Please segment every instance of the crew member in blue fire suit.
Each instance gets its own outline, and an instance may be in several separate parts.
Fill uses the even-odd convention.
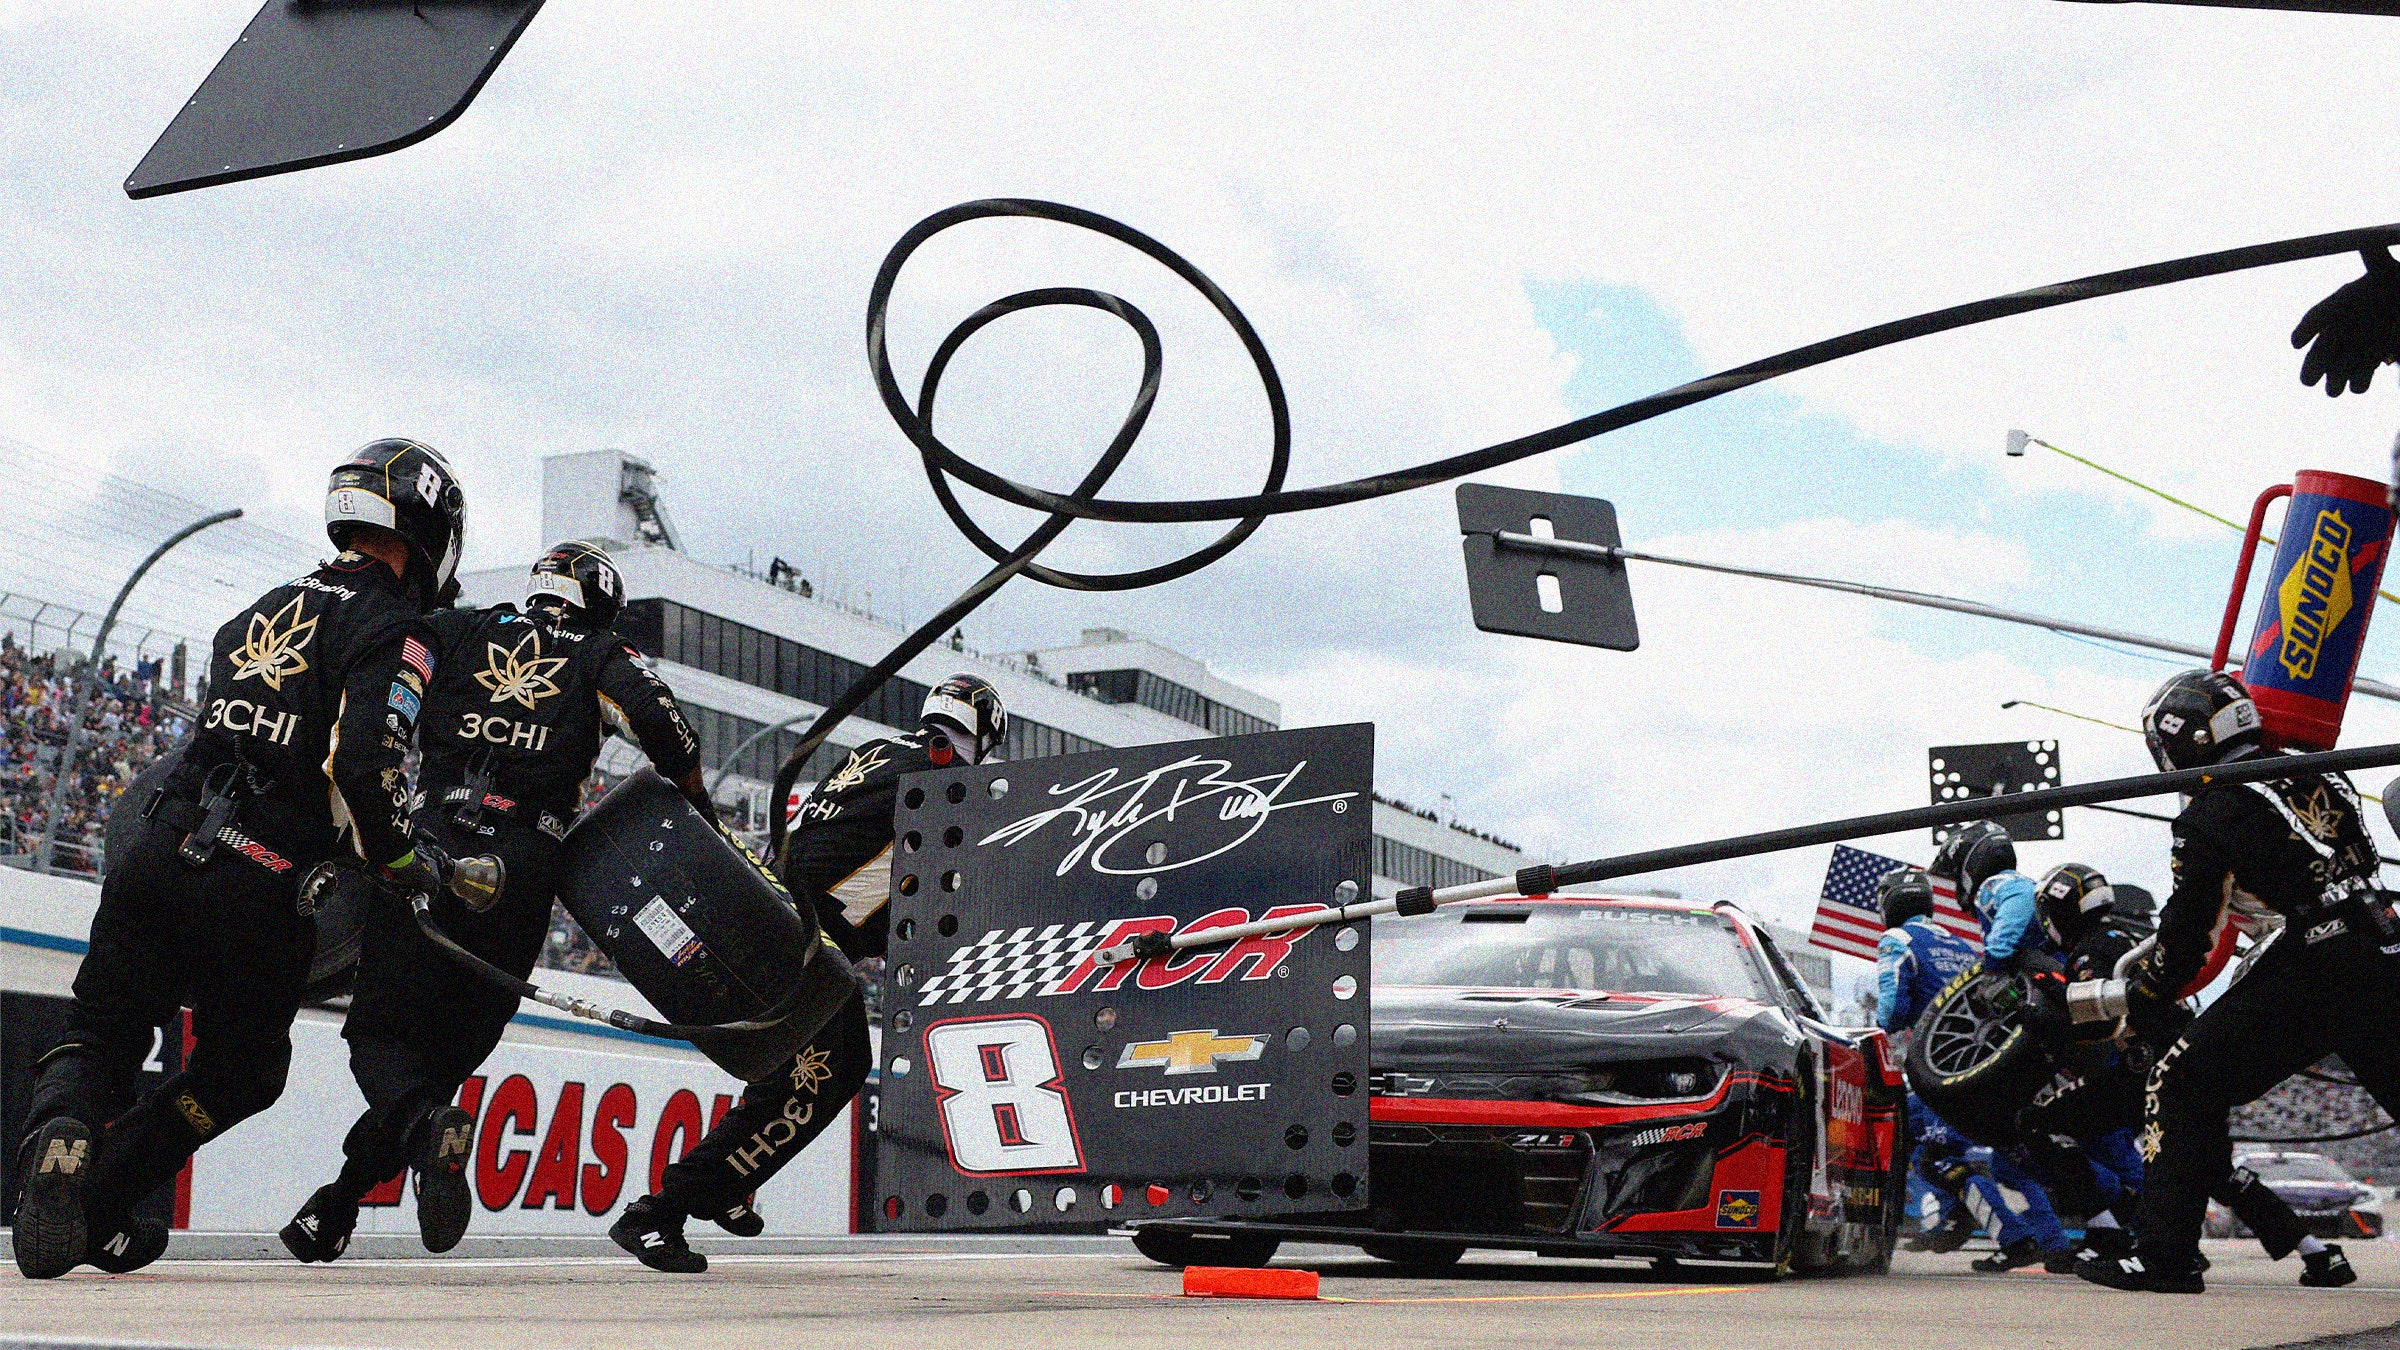
[[[1904,1048],[1910,1028],[1943,987],[1978,960],[1973,947],[1933,922],[1934,896],[1928,876],[1919,868],[1899,868],[1885,875],[1878,884],[1878,904],[1885,930],[1878,942],[1876,1023],[1893,1036],[1896,1049]],[[1950,1133],[1928,1106],[1912,1091],[1906,1102],[1909,1135],[1914,1147],[1907,1177],[1906,1207],[1921,1228],[1911,1245],[1922,1250],[1951,1251],[1964,1244],[1974,1225],[1965,1221],[1966,1210],[1959,1193],[1934,1186],[1927,1173],[1926,1141]]]

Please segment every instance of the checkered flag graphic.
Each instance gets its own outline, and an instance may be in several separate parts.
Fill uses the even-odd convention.
[[[953,949],[946,969],[925,979],[918,1006],[1020,999],[1063,978],[1088,954],[1101,946],[1113,925],[1110,921],[1084,921],[1073,924],[991,930],[973,944]]]

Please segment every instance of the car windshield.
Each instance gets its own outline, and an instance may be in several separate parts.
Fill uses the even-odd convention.
[[[2343,1169],[2329,1159],[2314,1155],[2286,1155],[2281,1157],[2255,1156],[2242,1159],[2240,1165],[2247,1167],[2266,1181],[2296,1181],[2351,1184],[2352,1179]]]
[[[1773,993],[1726,916],[1638,906],[1494,905],[1465,904],[1417,917],[1374,920],[1374,980],[1385,985],[1474,986],[1736,997],[1773,1001]]]

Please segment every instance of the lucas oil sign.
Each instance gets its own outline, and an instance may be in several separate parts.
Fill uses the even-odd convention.
[[[1319,910],[1367,893],[1370,878],[1372,727],[1343,726],[930,771],[908,779],[896,805],[890,968],[883,1039],[876,1208],[880,1229],[1091,1228],[1135,1218],[1278,1215],[1362,1207],[1366,1202],[1369,945],[1363,923],[1280,930],[1115,964],[1099,953],[1142,936],[1191,933]]]

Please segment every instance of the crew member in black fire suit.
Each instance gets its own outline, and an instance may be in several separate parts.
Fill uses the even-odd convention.
[[[2060,1067],[2017,1118],[2026,1147],[2055,1197],[2069,1210],[2088,1215],[2081,1255],[2086,1259],[2122,1257],[2132,1251],[2132,1235],[2122,1225],[2131,1221],[2146,1170],[2133,1135],[2142,1125],[2144,1085],[2156,1052],[2136,1037],[2127,1044],[2065,1045],[2055,1051]],[[2148,936],[2143,927],[2117,912],[2114,888],[2094,869],[2070,862],[2045,874],[2037,893],[2041,925],[2064,954],[2064,979],[2077,982],[2112,978],[2121,959]],[[2344,1286],[2357,1278],[2339,1247],[2310,1236],[2286,1202],[2253,1173],[2238,1168],[2211,1186],[2211,1198],[2230,1209],[2274,1261],[2299,1251],[2304,1259],[2300,1284],[2313,1287]]]
[[[2258,784],[2203,784],[2173,825],[2173,893],[2161,910],[2159,941],[2128,972],[2127,1017],[2136,1032],[2164,1047],[2147,1080],[2143,1150],[2149,1162],[2132,1255],[2084,1263],[2078,1274],[2119,1289],[2201,1293],[2199,1240],[2210,1190],[2231,1175],[2229,1112],[2334,1052],[2386,1111],[2400,1110],[2400,1048],[2390,1031],[2400,1020],[2400,917],[2374,885],[2379,861],[2354,787],[2341,775],[2305,774]],[[2225,763],[2262,754],[2259,714],[2240,682],[2221,672],[2193,670],[2167,680],[2144,710],[2144,731],[2161,769]],[[2179,1027],[2179,1002],[2204,975],[2212,954],[2236,925],[2253,930],[2255,950],[2230,987],[2195,1020]]]
[[[552,549],[532,566],[522,615],[511,605],[442,611],[430,617],[439,676],[427,692],[418,738],[422,756],[417,830],[455,853],[496,854],[506,867],[499,900],[480,911],[440,901],[439,922],[458,943],[520,979],[531,970],[546,939],[554,896],[553,863],[585,782],[610,731],[626,735],[705,812],[709,811],[695,737],[670,691],[631,647],[609,631],[625,592],[618,570],[596,546],[575,540]],[[428,1251],[447,1251],[463,1237],[473,1207],[463,1171],[475,1121],[452,1102],[463,1081],[488,1056],[520,1004],[517,995],[484,981],[434,947],[394,896],[370,906],[347,1026],[352,1072],[369,1105],[346,1137],[341,1174],[311,1197],[280,1236],[301,1261],[332,1261],[346,1249],[363,1196],[410,1164],[413,1168],[420,1235]]]
[[[902,776],[959,762],[980,763],[1005,741],[1008,717],[996,689],[979,677],[961,673],[934,687],[924,704],[917,732],[865,743],[813,789],[794,817],[795,827],[778,862],[779,876],[795,898],[814,904],[824,931],[852,961],[886,955],[894,799]],[[682,1229],[688,1215],[708,1216],[739,1236],[762,1232],[763,1220],[748,1203],[760,1186],[803,1151],[863,1086],[870,1062],[864,994],[856,994],[791,1062],[747,1087],[741,1099],[696,1146],[666,1169],[660,1191],[630,1204],[609,1236],[652,1269],[678,1273],[704,1272],[708,1260],[688,1247]]]
[[[217,630],[209,671],[209,702],[164,789],[148,802],[119,804],[147,818],[136,843],[107,872],[66,1033],[40,1060],[19,1158],[26,1185],[14,1229],[15,1258],[27,1278],[54,1278],[84,1261],[114,1272],[145,1264],[165,1250],[165,1230],[128,1218],[136,1203],[175,1174],[196,1149],[277,1100],[289,1066],[289,1035],[314,950],[314,921],[297,910],[298,882],[318,863],[346,848],[399,884],[434,890],[448,880],[448,858],[410,836],[405,758],[434,660],[424,613],[451,590],[464,532],[464,496],[448,464],[426,445],[385,439],[362,448],[333,471],[326,501],[327,531],[341,554],[312,573],[275,588]],[[133,1088],[154,1032],[188,1003],[193,1043],[182,1071],[136,1103]]]

